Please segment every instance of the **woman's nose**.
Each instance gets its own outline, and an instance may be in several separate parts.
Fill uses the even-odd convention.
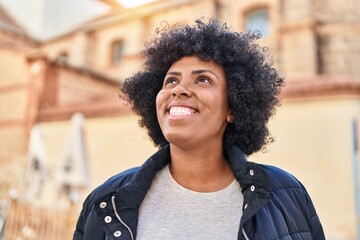
[[[175,87],[173,88],[171,93],[173,97],[179,97],[183,96],[186,97],[190,97],[192,94],[192,92],[190,88],[186,85],[182,83],[179,84]]]

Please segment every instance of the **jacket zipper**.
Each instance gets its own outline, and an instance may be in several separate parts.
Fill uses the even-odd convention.
[[[249,240],[249,239],[244,229],[245,228],[242,228],[242,232],[245,239],[248,240]]]
[[[118,213],[115,202],[115,196],[112,196],[111,200],[113,209],[114,209],[114,212],[117,218],[121,223],[122,224],[126,227],[130,234],[131,238],[131,240],[134,240],[134,237],[132,232],[129,226],[123,221]]]

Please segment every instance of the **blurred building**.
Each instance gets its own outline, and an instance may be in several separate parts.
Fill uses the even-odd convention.
[[[9,14],[16,18],[17,23],[24,27],[28,35],[35,39],[44,41],[52,37],[61,35],[65,32],[67,32],[82,23],[90,19],[103,14],[109,10],[110,6],[103,2],[95,0],[63,0],[60,2],[56,0],[15,0],[17,1],[9,0],[0,0],[0,5],[4,6]]]
[[[127,9],[112,0],[102,0],[112,7],[111,11],[61,35],[42,42],[34,41],[4,10],[0,15],[0,99],[0,138],[3,143],[0,147],[0,196],[5,197],[11,188],[17,189],[22,197],[32,182],[25,177],[38,174],[39,193],[30,195],[39,203],[47,204],[61,195],[65,201],[81,201],[95,187],[114,174],[132,166],[139,165],[156,150],[145,134],[136,124],[137,119],[118,97],[118,87],[125,78],[141,69],[143,61],[139,53],[165,19],[170,24],[193,24],[195,18],[216,16],[235,31],[260,30],[264,36],[258,44],[269,47],[276,68],[284,75],[287,83],[281,96],[282,105],[270,123],[271,131],[276,140],[265,153],[260,153],[250,156],[250,160],[278,166],[293,173],[308,189],[322,221],[328,240],[355,239],[357,219],[356,204],[358,176],[354,175],[354,148],[352,122],[360,120],[360,31],[360,0],[337,1],[333,0],[241,0],[160,0],[138,7]],[[27,157],[31,129],[35,126],[41,130],[42,142],[38,155],[32,158]],[[85,155],[80,158],[67,147],[72,129],[82,129],[78,147]],[[66,181],[66,174],[86,167],[83,180]],[[70,119],[76,113],[81,113],[84,117],[79,128],[71,127]],[[56,176],[62,171],[60,180]]]
[[[1,184],[0,193],[9,188],[10,181],[8,181],[10,176],[16,176],[13,180],[18,182],[24,163],[24,154],[27,147],[27,134],[34,123],[34,114],[33,110],[29,105],[31,104],[30,95],[31,90],[28,79],[30,74],[30,68],[26,59],[27,54],[38,47],[39,43],[31,39],[27,34],[25,29],[18,25],[16,21],[2,8],[0,8],[0,71],[1,75],[0,86],[0,122],[1,146],[0,154],[1,170],[0,179]]]

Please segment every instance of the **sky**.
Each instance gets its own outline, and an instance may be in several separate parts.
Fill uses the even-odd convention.
[[[69,31],[79,24],[105,13],[109,10],[108,6],[96,0],[0,0],[0,4],[21,26],[25,28],[32,37],[39,40],[44,40],[52,38],[67,32]]]

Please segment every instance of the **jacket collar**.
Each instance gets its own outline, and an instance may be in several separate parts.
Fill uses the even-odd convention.
[[[135,236],[136,234],[138,215],[139,208],[149,189],[156,174],[156,172],[162,168],[170,162],[170,145],[165,145],[142,165],[127,184],[122,186],[117,189],[115,195],[116,203],[116,207],[122,219],[128,224]],[[244,205],[243,214],[240,225],[241,226],[259,210],[270,198],[271,192],[271,188],[268,181],[267,176],[263,168],[259,165],[248,161],[246,156],[239,147],[234,145],[229,147],[225,147],[224,150],[225,157],[229,162],[235,177],[240,184],[244,198]]]
[[[161,169],[165,166],[170,162],[170,145],[166,145],[161,148],[144,163],[134,175],[132,179],[126,185],[119,188],[116,192],[115,196],[117,200],[116,202],[116,206],[120,214],[124,221],[128,223],[136,237],[137,219],[138,215],[138,211],[143,200],[152,183],[157,171]]]
[[[244,198],[243,210],[243,214],[241,220],[240,227],[253,216],[255,215],[257,211],[265,205],[269,200],[271,196],[271,186],[269,182],[268,177],[262,165],[247,161],[247,158],[240,148],[235,145],[225,148],[225,156],[228,160],[233,171],[235,177],[240,184]]]

